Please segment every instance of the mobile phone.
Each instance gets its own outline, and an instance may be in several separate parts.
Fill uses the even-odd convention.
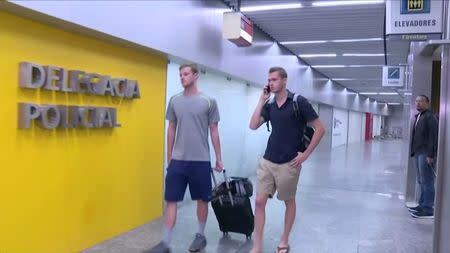
[[[270,86],[268,85],[266,85],[264,89],[265,89],[265,93],[270,93]]]

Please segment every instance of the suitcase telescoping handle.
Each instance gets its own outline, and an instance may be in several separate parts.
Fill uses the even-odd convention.
[[[234,202],[231,191],[229,184],[228,178],[226,174],[226,170],[224,169],[223,168],[223,172],[225,183],[226,189],[228,193],[230,200],[232,206],[234,206]],[[212,169],[211,172],[213,179],[213,181],[216,188],[217,186],[217,182],[214,173],[214,169]],[[221,197],[219,195],[219,201],[222,206],[223,204]]]
[[[234,201],[232,196],[231,189],[230,187],[228,178],[226,174],[226,170],[224,169],[223,168],[223,173],[226,187],[230,200],[232,206],[234,206]]]
[[[217,182],[216,178],[214,174],[214,169],[211,169],[211,173],[213,180],[215,189],[217,186]],[[223,203],[222,198],[219,194],[218,198],[219,196],[219,202],[222,207],[223,205]]]

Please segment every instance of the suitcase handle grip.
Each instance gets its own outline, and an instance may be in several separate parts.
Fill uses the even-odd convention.
[[[227,170],[223,169],[223,173],[225,182],[226,189],[228,193],[230,200],[232,206],[234,206],[234,202],[231,191],[227,175],[226,176],[226,171]],[[214,185],[216,188],[217,186],[217,182],[216,178],[214,174],[214,170],[212,168],[211,170],[211,174],[213,179]],[[219,195],[219,201],[222,206],[223,204],[221,197]]]
[[[214,170],[212,169],[211,170],[211,174],[213,179],[214,185],[214,187],[217,187],[217,182],[216,178],[214,174]],[[223,203],[222,198],[223,197],[219,196],[219,202],[223,207]]]
[[[230,200],[232,206],[234,206],[234,202],[231,191],[229,184],[228,178],[226,174],[226,170],[224,169],[223,168],[223,173],[225,181],[226,186]]]

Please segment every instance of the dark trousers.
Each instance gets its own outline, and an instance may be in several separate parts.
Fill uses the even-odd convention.
[[[435,171],[434,164],[428,164],[426,159],[427,155],[426,153],[419,153],[414,156],[416,162],[417,170],[417,181],[420,186],[420,194],[419,205],[425,212],[429,213],[433,213],[434,200],[435,196],[435,190],[434,186],[435,182]]]

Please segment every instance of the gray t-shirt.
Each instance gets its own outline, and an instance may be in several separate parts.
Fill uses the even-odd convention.
[[[172,155],[172,159],[186,161],[210,161],[208,138],[209,128],[210,124],[217,122],[219,122],[220,118],[216,100],[200,92],[196,95],[192,96],[185,96],[182,92],[170,98],[166,115],[166,119],[172,122],[176,122],[177,130]]]

